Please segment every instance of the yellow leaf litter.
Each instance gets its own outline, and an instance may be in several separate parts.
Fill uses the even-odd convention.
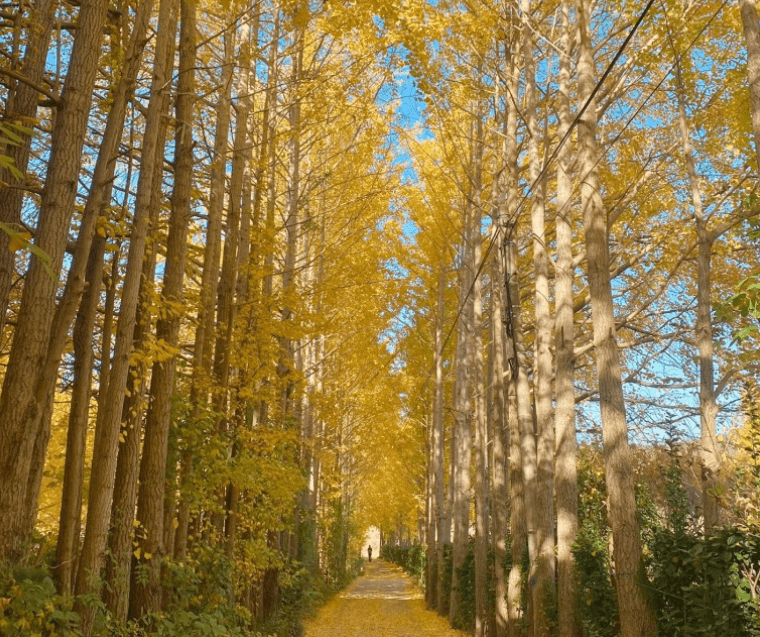
[[[450,628],[447,620],[432,611],[426,610],[422,593],[412,583],[401,569],[381,560],[376,560],[365,565],[365,574],[352,583],[347,589],[332,600],[305,627],[305,637],[469,637],[468,633]]]

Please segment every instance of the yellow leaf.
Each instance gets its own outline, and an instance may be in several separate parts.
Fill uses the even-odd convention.
[[[8,246],[8,250],[13,253],[14,253],[28,245],[28,242],[31,238],[31,234],[28,232],[19,232],[11,235],[10,240]]]
[[[138,559],[140,559],[141,555],[141,549],[139,548],[134,551],[134,556]]]

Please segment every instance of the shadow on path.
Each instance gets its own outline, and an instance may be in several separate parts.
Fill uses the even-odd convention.
[[[376,560],[365,565],[365,574],[356,580],[343,592],[330,601],[319,613],[316,618],[306,624],[305,637],[462,637],[468,634],[450,628],[446,619],[425,608],[422,593],[399,568],[382,560]]]

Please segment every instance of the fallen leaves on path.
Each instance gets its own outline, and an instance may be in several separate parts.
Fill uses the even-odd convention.
[[[423,596],[400,569],[382,561],[377,560],[365,566],[365,575],[358,579],[342,593],[332,600],[321,610],[316,618],[306,624],[305,637],[464,637],[469,634],[450,628],[446,619],[425,608]]]

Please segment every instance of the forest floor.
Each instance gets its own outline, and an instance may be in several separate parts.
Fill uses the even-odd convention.
[[[381,559],[365,565],[365,574],[356,580],[344,591],[322,608],[316,617],[305,624],[305,637],[463,637],[469,634],[450,628],[446,619],[425,608],[423,595],[406,574],[399,568]]]

